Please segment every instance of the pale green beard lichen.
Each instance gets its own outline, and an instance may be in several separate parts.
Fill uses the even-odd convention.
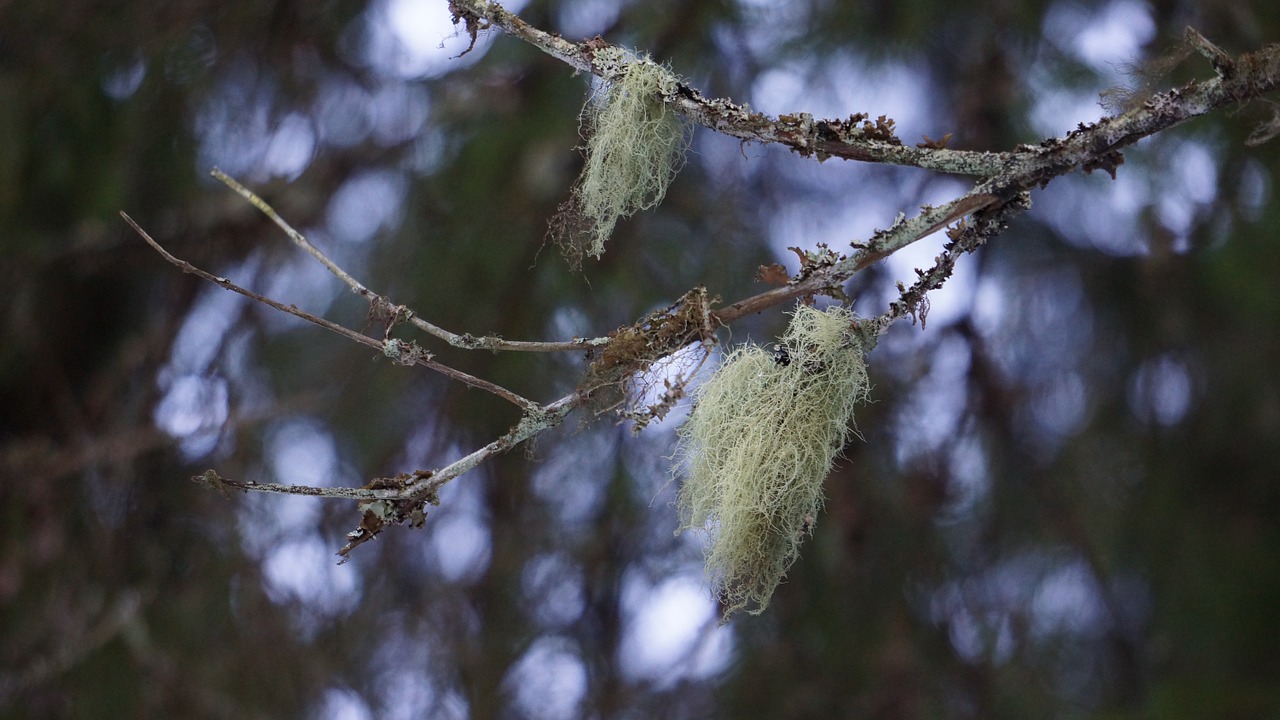
[[[705,531],[711,539],[706,554],[707,571],[727,605],[726,616],[742,608],[759,615],[795,558],[804,536],[810,533],[823,501],[822,485],[842,447],[852,434],[853,410],[868,394],[864,341],[855,329],[853,313],[843,307],[821,311],[805,306],[798,307],[776,354],[753,344],[738,348],[727,357],[719,370],[697,391],[695,409],[681,431],[677,457],[688,470],[678,498],[682,528]]]
[[[683,164],[688,138],[684,123],[660,98],[674,93],[677,79],[669,70],[646,57],[629,57],[619,48],[606,48],[597,53],[597,63],[617,63],[620,77],[598,91],[583,108],[582,126],[587,139],[585,165],[570,200],[552,222],[551,234],[575,267],[585,254],[599,259],[618,219],[660,204],[670,183]]]

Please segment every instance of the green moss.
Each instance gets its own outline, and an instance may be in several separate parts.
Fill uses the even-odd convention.
[[[583,129],[587,137],[585,166],[569,201],[553,224],[552,235],[575,265],[586,255],[600,257],[618,219],[655,206],[663,199],[670,183],[683,164],[688,138],[683,121],[661,101],[662,95],[672,93],[677,80],[671,72],[646,57],[625,62],[619,57],[620,76],[588,101],[583,111]]]
[[[706,554],[707,571],[727,604],[726,616],[741,609],[757,615],[765,609],[774,590],[796,558],[804,536],[810,533],[823,501],[822,485],[839,451],[852,433],[853,408],[868,396],[863,342],[855,329],[853,314],[843,307],[821,311],[804,305],[798,308],[776,354],[754,345],[742,346],[728,356],[718,371],[697,392],[695,409],[681,430],[677,458],[688,468],[679,496],[682,529],[704,530],[711,538]]]

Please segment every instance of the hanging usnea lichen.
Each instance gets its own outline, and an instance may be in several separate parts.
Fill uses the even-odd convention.
[[[687,473],[678,498],[682,529],[705,531],[711,540],[706,552],[707,572],[727,606],[726,617],[743,608],[754,615],[763,611],[797,554],[803,538],[811,532],[823,501],[822,485],[843,445],[853,435],[853,410],[869,394],[865,362],[866,340],[858,333],[851,311],[837,306],[824,311],[800,305],[775,351],[748,344],[733,351],[714,375],[695,393],[696,407],[679,433],[677,456]]]
[[[683,165],[688,136],[684,123],[660,98],[673,93],[678,79],[669,70],[646,57],[631,57],[623,49],[609,47],[596,52],[596,63],[618,65],[618,78],[598,88],[583,108],[582,131],[586,138],[584,167],[570,198],[551,224],[551,235],[575,267],[585,254],[599,259],[618,220],[660,204],[672,179]]]

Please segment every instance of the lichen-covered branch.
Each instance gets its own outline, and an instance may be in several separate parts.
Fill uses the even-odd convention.
[[[949,150],[927,142],[917,146],[904,145],[893,133],[893,122],[882,116],[874,121],[865,114],[856,114],[842,120],[816,120],[809,114],[784,115],[773,118],[726,99],[708,99],[694,88],[673,75],[670,83],[665,83],[661,98],[673,110],[696,124],[742,140],[781,144],[799,153],[824,159],[830,157],[917,167],[939,172],[986,177],[1000,173],[1015,156],[1011,154]],[[474,39],[476,32],[493,26],[534,46],[578,71],[591,73],[611,83],[626,74],[625,62],[619,62],[619,49],[598,37],[578,44],[530,25],[497,3],[486,0],[449,0],[455,23],[462,23]]]
[[[968,194],[941,206],[923,208],[917,216],[903,219],[856,247],[854,254],[806,271],[788,283],[715,310],[714,317],[720,324],[799,298],[839,288],[852,275],[904,247],[977,212],[996,210],[1031,189],[1042,188],[1055,178],[1079,170],[1104,170],[1113,176],[1124,160],[1120,150],[1139,140],[1222,107],[1243,103],[1275,89],[1280,81],[1280,45],[1232,59],[1190,27],[1186,32],[1187,43],[1210,59],[1217,76],[1147,97],[1146,101],[1120,115],[1081,126],[1064,137],[1048,139],[1037,145],[1022,145],[1009,152],[954,151],[938,147],[907,147],[894,136],[892,120],[856,114],[845,120],[817,120],[805,113],[785,114],[773,119],[724,99],[708,99],[677,78],[665,85],[676,90],[660,94],[662,100],[693,122],[734,137],[767,143],[778,143],[821,160],[828,156],[901,165],[982,178]],[[626,72],[621,53],[599,37],[577,44],[532,26],[490,0],[450,0],[455,19],[473,32],[495,26],[577,69],[613,81]],[[1264,125],[1262,135],[1274,134]]]
[[[889,228],[876,233],[867,243],[854,243],[855,253],[795,278],[789,283],[715,310],[716,320],[727,324],[739,318],[797,298],[840,286],[857,272],[915,242],[961,220],[984,213],[991,216],[1012,203],[1018,211],[1030,203],[1028,191],[1045,187],[1052,179],[1078,171],[1104,170],[1113,176],[1124,160],[1121,150],[1135,142],[1216,110],[1250,101],[1280,86],[1280,45],[1271,45],[1257,52],[1241,56],[1230,63],[1214,62],[1214,68],[1229,68],[1231,72],[1154,95],[1119,116],[1104,118],[1092,124],[1083,124],[1062,138],[1050,138],[1035,146],[1021,145],[1001,173],[978,183],[968,194],[940,206],[924,208],[913,218],[902,217]],[[1186,32],[1196,45],[1208,42],[1190,27]],[[998,212],[999,217],[1006,218],[1010,213]]]
[[[865,114],[855,114],[844,120],[818,120],[806,113],[784,114],[774,119],[725,99],[708,99],[679,79],[661,98],[687,119],[721,133],[745,140],[782,144],[802,154],[911,166],[947,173],[991,178],[993,187],[1011,191],[999,194],[1006,198],[1078,168],[1113,170],[1122,160],[1115,151],[1142,138],[1226,106],[1246,102],[1276,88],[1280,78],[1280,46],[1274,45],[1233,60],[1192,28],[1186,28],[1186,42],[1210,59],[1217,77],[1155,95],[1129,112],[1080,127],[1064,138],[1047,140],[1036,146],[1022,145],[1010,152],[955,151],[927,142],[915,147],[905,146],[893,133],[893,121],[880,116],[874,122]],[[578,44],[532,26],[491,0],[449,0],[456,22],[465,23],[470,32],[495,26],[581,71],[593,73],[610,82],[626,72],[615,48],[599,37]]]
[[[994,191],[1007,197],[1009,192],[1042,187],[1055,177],[1080,169],[1090,172],[1101,168],[1113,176],[1124,160],[1119,150],[1137,141],[1225,107],[1244,104],[1280,87],[1280,45],[1270,45],[1256,52],[1242,55],[1229,64],[1221,61],[1212,63],[1218,75],[1210,79],[1190,82],[1180,87],[1153,95],[1118,116],[1104,118],[1094,123],[1081,125],[1064,137],[1045,140],[1036,146],[1020,146],[1017,158],[1002,175],[987,182]],[[1187,38],[1198,38],[1193,44],[1208,43],[1195,29],[1187,28]]]

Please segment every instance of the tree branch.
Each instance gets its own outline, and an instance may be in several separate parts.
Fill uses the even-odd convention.
[[[476,337],[469,334],[455,334],[423,319],[415,312],[405,306],[395,304],[385,297],[369,289],[340,267],[296,230],[259,196],[216,167],[209,173],[250,202],[283,230],[293,243],[316,259],[351,289],[356,294],[366,298],[375,307],[382,308],[396,321],[406,321],[427,333],[459,348],[472,349],[536,352],[577,351],[600,346],[608,342],[607,338],[578,338],[568,341],[512,341],[493,336]]]
[[[406,343],[397,339],[378,340],[302,310],[293,305],[286,305],[237,285],[226,278],[214,275],[172,255],[148,234],[128,215],[122,211],[120,215],[147,243],[169,262],[182,270],[280,311],[292,315],[361,344],[374,348],[398,364],[409,365],[421,365],[464,384],[489,392],[510,402],[525,410],[536,408],[537,404],[502,387],[432,360],[430,354],[412,342]]]
[[[816,120],[806,112],[772,118],[726,99],[709,99],[676,77],[671,86],[677,89],[661,98],[675,111],[692,122],[720,133],[748,141],[781,144],[805,156],[830,157],[916,167],[944,173],[987,177],[998,174],[1015,158],[1014,154],[949,150],[942,148],[904,145],[892,132],[893,122],[882,116],[873,123],[866,114],[856,114],[845,120]],[[497,3],[486,0],[449,0],[455,23],[463,23],[473,40],[479,30],[495,27],[530,44],[575,69],[612,81],[621,76],[625,63],[619,64],[617,49],[598,37],[581,43],[574,43],[530,25]],[[653,62],[635,57],[631,62]]]
[[[837,288],[862,269],[958,220],[978,213],[994,211],[1019,198],[1018,203],[1029,204],[1023,193],[1045,186],[1054,179],[1081,169],[1088,173],[1101,168],[1114,178],[1118,167],[1125,162],[1120,149],[1152,135],[1227,106],[1244,103],[1280,86],[1280,45],[1271,45],[1257,52],[1243,55],[1229,63],[1217,58],[1214,68],[1231,68],[1231,74],[1198,81],[1150,97],[1139,106],[1119,116],[1104,118],[1087,126],[1083,124],[1062,138],[1051,138],[1035,146],[1021,145],[1002,173],[978,183],[970,193],[937,208],[927,207],[911,220],[901,219],[888,229],[877,233],[852,256],[796,279],[792,283],[745,299],[715,311],[716,318],[724,324],[792,299]],[[1200,38],[1200,34],[1188,27],[1187,36]]]
[[[675,92],[661,98],[674,110],[698,125],[744,140],[782,144],[803,155],[824,159],[831,156],[870,162],[912,166],[945,173],[986,177],[1023,177],[1047,172],[1054,177],[1061,162],[1073,168],[1114,170],[1107,152],[1221,107],[1246,101],[1276,88],[1280,78],[1280,46],[1272,45],[1234,60],[1192,28],[1185,29],[1186,42],[1209,59],[1218,77],[1202,83],[1195,82],[1152,98],[1136,111],[1078,128],[1063,141],[1047,141],[1039,146],[1020,146],[1012,152],[954,151],[921,142],[925,147],[906,148],[893,134],[892,121],[881,116],[873,124],[866,114],[856,114],[845,120],[815,120],[807,113],[783,115],[775,119],[724,99],[706,99],[695,89],[677,79]],[[464,23],[474,42],[477,31],[495,26],[579,70],[611,81],[623,74],[616,50],[601,56],[599,51],[615,48],[599,37],[576,44],[530,25],[491,0],[449,0],[455,23]],[[631,62],[653,62],[635,57]]]

